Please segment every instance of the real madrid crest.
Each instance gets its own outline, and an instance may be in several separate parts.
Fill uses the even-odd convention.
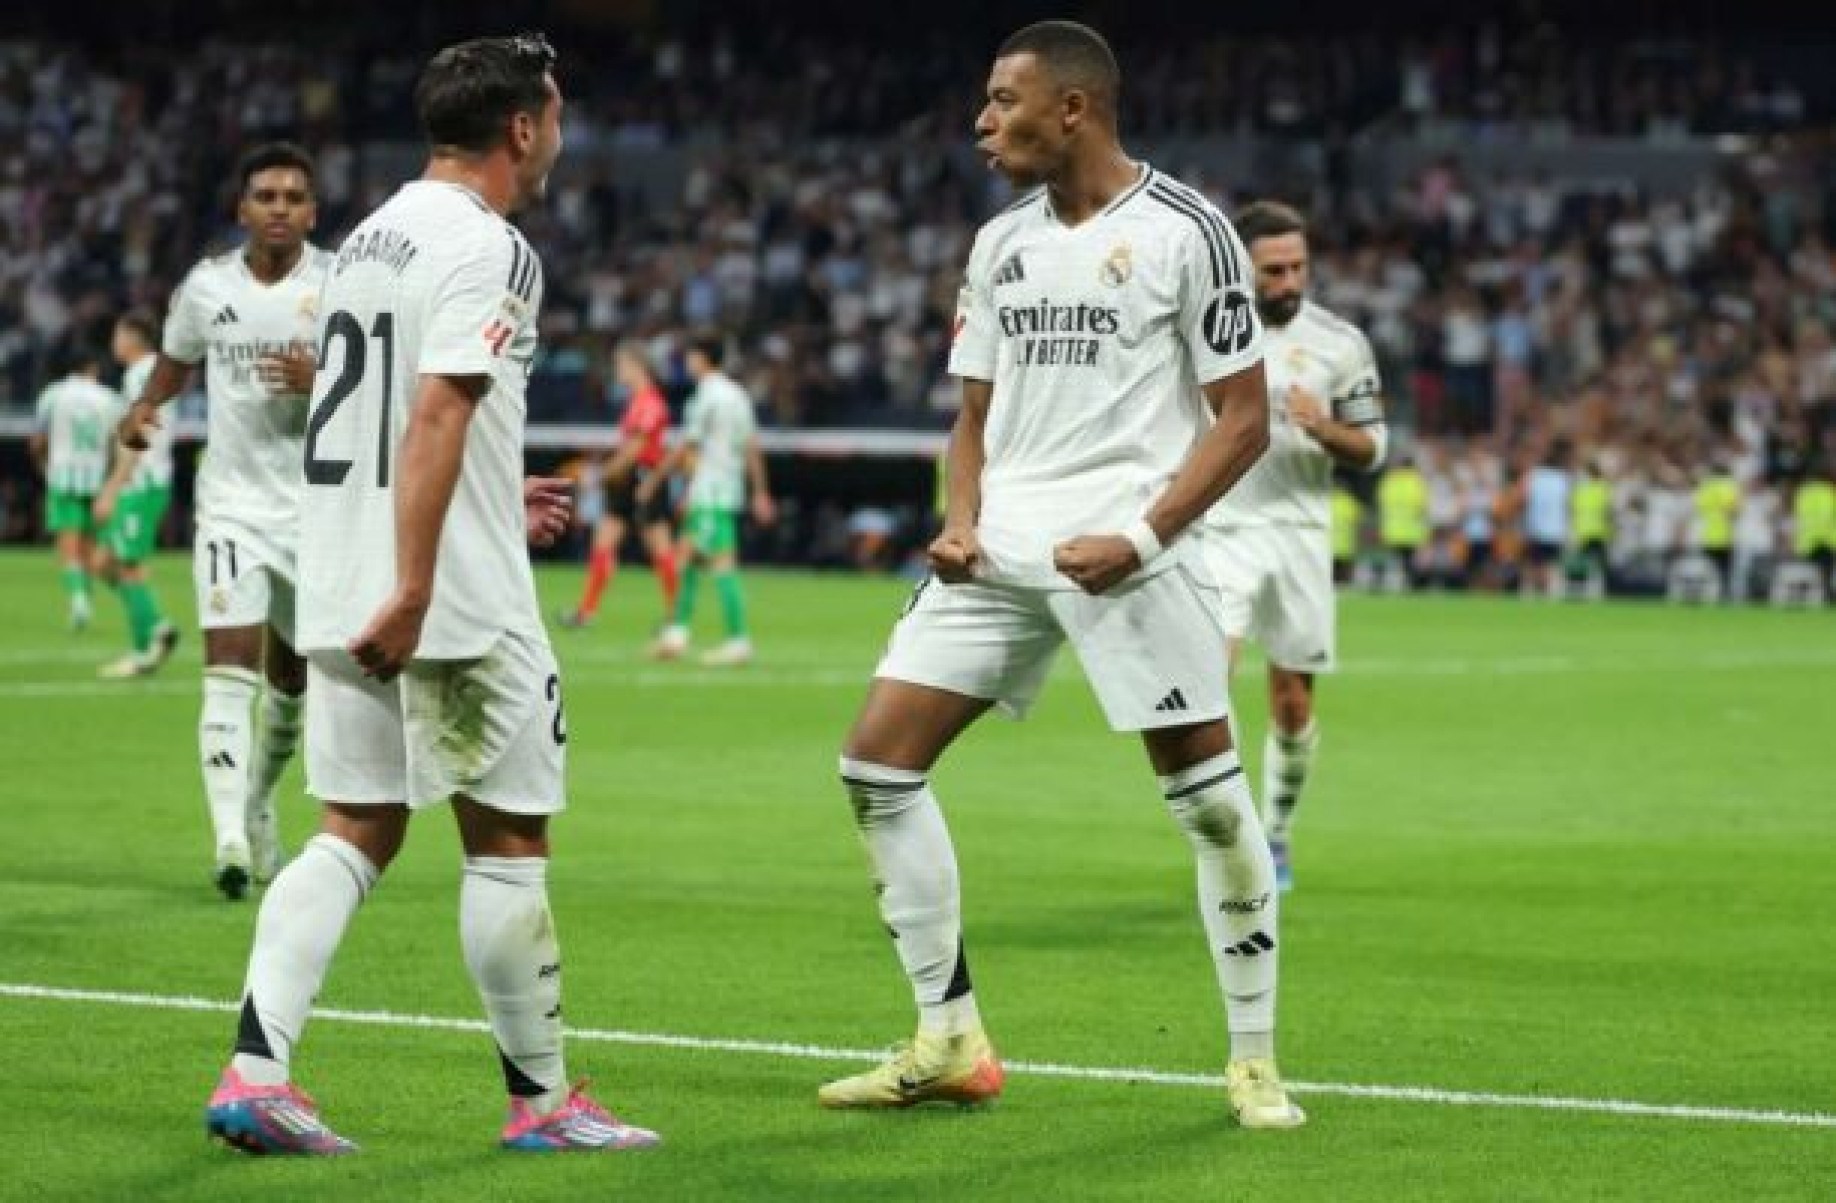
[[[1123,286],[1132,277],[1132,248],[1126,243],[1119,243],[1112,249],[1099,267],[1099,279],[1106,287],[1117,288]]]
[[[228,610],[228,598],[227,591],[220,587],[214,587],[210,593],[209,604],[213,613],[222,614]]]

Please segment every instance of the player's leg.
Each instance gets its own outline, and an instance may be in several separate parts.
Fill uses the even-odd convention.
[[[737,666],[751,661],[753,650],[747,624],[745,596],[739,570],[738,533],[738,513],[723,510],[719,515],[715,546],[709,549],[709,563],[721,609],[726,638],[724,643],[703,656],[702,663],[715,666]]]
[[[564,808],[566,727],[558,668],[547,643],[509,633],[479,662],[412,665],[403,681],[409,716],[410,793],[419,799],[451,795],[465,857],[460,895],[460,933],[464,959],[488,1016],[511,1103],[503,1144],[525,1152],[627,1148],[656,1143],[656,1134],[620,1123],[579,1089],[570,1089],[563,1058],[561,995],[562,961],[547,894],[548,820]]]
[[[48,497],[47,525],[54,534],[55,551],[59,566],[60,583],[66,598],[69,625],[79,632],[88,625],[92,612],[87,554],[85,547],[85,533],[89,528],[88,497],[53,490]]]
[[[146,564],[155,546],[159,524],[164,514],[168,493],[162,489],[141,489],[121,495],[114,513],[100,536],[96,575],[110,583],[121,600],[128,620],[131,654],[103,668],[102,675],[113,678],[137,677],[157,671],[177,648],[178,629],[167,619],[152,588]]]
[[[1126,583],[1106,596],[1053,595],[1052,603],[1113,729],[1139,732],[1171,814],[1189,840],[1194,853],[1200,916],[1224,998],[1230,1044],[1229,1095],[1239,1122],[1251,1127],[1288,1127],[1302,1122],[1302,1114],[1288,1101],[1274,1064],[1278,898],[1272,858],[1234,742],[1224,679],[1210,667],[1225,658],[1225,637],[1214,587],[1184,564],[1146,580]]]
[[[667,518],[659,516],[652,519],[643,527],[643,539],[650,562],[657,577],[666,615],[673,613],[677,602],[680,580],[672,530]]]
[[[562,625],[574,628],[582,627],[594,621],[604,593],[611,583],[617,568],[617,553],[625,534],[625,523],[617,513],[609,512],[595,524],[589,552],[588,571],[581,598],[575,609],[561,618]]]
[[[199,756],[215,846],[214,882],[227,897],[237,900],[245,894],[252,878],[246,818],[246,803],[254,746],[254,709],[261,690],[261,667],[271,604],[271,575],[252,554],[247,541],[225,531],[200,528],[194,546],[193,573],[204,640],[204,682],[199,724]]]
[[[265,628],[265,682],[253,758],[248,780],[245,811],[254,880],[258,882],[272,881],[283,855],[275,797],[278,784],[300,741],[308,665],[273,622]]]
[[[1316,674],[1331,672],[1336,665],[1336,598],[1331,577],[1330,547],[1322,532],[1292,528],[1271,532],[1269,546],[1273,568],[1267,606],[1258,615],[1259,634],[1269,660],[1270,725],[1265,737],[1262,767],[1264,817],[1282,891],[1293,888],[1290,836],[1292,824],[1316,756],[1320,737],[1313,704]]]
[[[879,910],[909,982],[919,1014],[916,1038],[875,1070],[826,1084],[818,1094],[824,1106],[843,1108],[899,1107],[927,1101],[979,1102],[999,1094],[1004,1074],[983,1029],[964,948],[957,862],[943,814],[927,779],[932,766],[959,734],[998,701],[1015,713],[1023,712],[1037,693],[1061,636],[1035,596],[978,585],[945,586],[928,581],[917,588],[843,747],[840,772],[874,876]]]
[[[676,549],[681,581],[674,608],[669,620],[652,646],[652,655],[661,659],[679,659],[686,651],[690,641],[690,631],[703,573],[702,565],[711,541],[718,532],[712,518],[716,511],[700,508],[691,511]]]
[[[247,1151],[336,1154],[355,1148],[323,1125],[312,1102],[292,1084],[292,1057],[331,961],[355,913],[400,848],[409,820],[407,776],[399,688],[367,679],[349,658],[333,654],[311,665],[313,715],[308,724],[306,759],[309,792],[325,801],[320,830],[279,873],[263,897],[250,956],[233,1057],[206,1112],[211,1134]]]

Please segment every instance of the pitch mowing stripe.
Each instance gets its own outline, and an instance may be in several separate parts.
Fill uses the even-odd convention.
[[[1836,1114],[1648,1103],[1638,1101],[1460,1091],[1423,1087],[1292,1081],[1287,1084],[1293,1093],[1455,1106],[1550,1110],[1651,1118],[1836,1129]],[[838,1048],[788,1042],[722,1038],[570,1027],[564,1031],[572,1040],[829,1061],[876,1062],[885,1056],[884,1050]],[[0,983],[0,997],[218,1013],[236,1013],[240,1003],[195,997],[67,988],[21,983]],[[1046,1062],[1006,1061],[1008,1072],[1035,1076],[1222,1089],[1222,1075],[1172,1072],[1143,1068],[1080,1066]],[[314,1010],[313,1019],[382,1026],[489,1034],[489,1024],[476,1019],[327,1008]]]

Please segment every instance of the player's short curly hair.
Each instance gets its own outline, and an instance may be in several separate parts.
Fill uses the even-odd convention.
[[[299,170],[304,176],[309,192],[313,189],[316,179],[316,165],[311,153],[297,143],[276,141],[258,145],[245,152],[238,162],[236,175],[238,196],[246,195],[256,174],[278,168]]]
[[[422,71],[414,95],[417,117],[430,144],[474,154],[486,154],[505,138],[509,119],[517,113],[540,114],[548,100],[546,78],[557,62],[557,54],[544,35],[533,33],[514,36],[479,38],[449,46],[438,52]]]

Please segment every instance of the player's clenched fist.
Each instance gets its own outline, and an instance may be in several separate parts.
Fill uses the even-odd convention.
[[[1054,550],[1054,568],[1089,594],[1098,596],[1121,582],[1141,566],[1138,553],[1129,539],[1121,535],[1079,536],[1057,546]]]
[[[978,536],[973,528],[951,527],[944,530],[930,545],[927,552],[931,569],[938,579],[947,584],[965,583],[973,579],[979,570],[981,562],[981,550]]]
[[[158,406],[142,401],[138,401],[130,406],[117,425],[116,437],[123,446],[136,450],[147,450],[149,432],[161,426]]]

